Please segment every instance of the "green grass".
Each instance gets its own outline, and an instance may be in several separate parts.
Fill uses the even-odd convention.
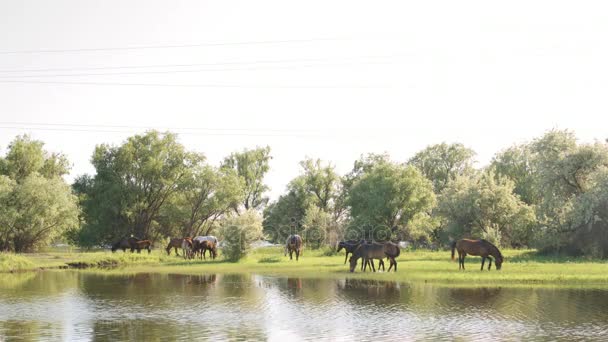
[[[603,260],[540,256],[531,250],[504,250],[505,262],[501,271],[479,271],[481,259],[477,257],[467,257],[466,271],[459,271],[457,262],[451,260],[449,251],[403,251],[398,260],[398,272],[363,273],[357,268],[354,274],[348,271],[348,265],[344,265],[344,253],[327,257],[325,250],[313,251],[306,249],[298,262],[283,256],[283,247],[270,247],[255,250],[246,258],[236,263],[227,262],[219,258],[215,261],[185,260],[180,257],[166,255],[163,251],[155,250],[149,256],[147,253],[137,254],[118,252],[113,254],[107,251],[82,253],[66,252],[53,252],[21,255],[3,254],[0,258],[0,271],[59,267],[71,263],[93,267],[93,271],[99,271],[113,273],[131,273],[152,272],[189,274],[212,273],[252,273],[309,278],[350,278],[385,280],[411,282],[426,282],[456,286],[579,286],[608,287],[608,263]]]
[[[34,263],[28,258],[24,256],[8,253],[0,253],[0,272],[10,272],[26,270],[34,268]]]

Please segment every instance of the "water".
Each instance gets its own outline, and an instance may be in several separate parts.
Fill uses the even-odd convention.
[[[507,340],[608,340],[608,290],[525,288],[452,288],[420,283],[403,283],[356,280],[304,279],[241,274],[231,275],[170,275],[164,274],[109,275],[69,271],[46,271],[46,272],[0,275],[0,340],[92,340],[107,341],[126,340],[157,341],[180,340],[339,340],[343,341],[364,340],[459,340],[466,341]]]

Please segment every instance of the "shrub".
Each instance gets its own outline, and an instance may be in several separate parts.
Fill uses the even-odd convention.
[[[238,261],[248,253],[251,249],[251,244],[259,239],[263,238],[263,231],[262,220],[258,213],[252,210],[250,210],[240,215],[229,217],[223,220],[221,224],[221,236],[223,237],[225,245],[222,250],[223,255],[227,260],[234,261]]]

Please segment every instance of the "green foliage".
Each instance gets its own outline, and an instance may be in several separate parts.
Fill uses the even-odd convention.
[[[474,238],[482,237],[492,240],[498,244],[525,246],[529,245],[531,241],[531,228],[534,223],[534,213],[532,208],[523,202],[513,193],[514,183],[506,177],[497,176],[492,168],[478,175],[457,177],[444,191],[437,210],[447,221],[447,227],[446,231],[449,239],[457,239],[465,237]]]
[[[335,244],[342,234],[341,222],[345,208],[341,199],[342,181],[331,165],[323,165],[321,160],[306,159],[300,163],[303,172],[288,184],[288,193],[269,205],[264,212],[264,229],[266,233],[273,241],[282,243],[289,234],[296,233],[301,234],[306,242],[314,248],[318,248],[323,243]]]
[[[362,174],[353,184],[347,200],[352,218],[349,230],[360,235],[355,238],[370,237],[377,239],[389,239],[394,232],[400,232],[402,236],[407,233],[407,225],[418,214],[431,211],[435,203],[435,199],[431,182],[424,177],[415,167],[399,165],[386,162],[381,162]]]
[[[513,181],[515,186],[513,191],[526,203],[530,205],[539,204],[542,196],[538,183],[538,178],[536,174],[534,155],[529,145],[516,145],[500,152],[493,158],[491,166],[496,172],[497,176],[507,177]]]
[[[97,174],[93,177],[84,176],[76,180],[74,188],[79,192],[84,213],[84,226],[79,239],[81,245],[92,246],[110,242],[118,238],[132,234],[141,238],[154,238],[159,232],[159,214],[162,207],[182,186],[181,181],[186,177],[191,166],[201,162],[203,157],[186,151],[173,134],[162,134],[152,131],[142,135],[136,135],[128,138],[126,142],[119,146],[100,145],[96,147],[92,160]]]
[[[256,211],[249,210],[239,215],[225,218],[221,223],[220,234],[225,244],[221,251],[227,260],[234,261],[238,261],[250,252],[252,243],[263,238],[263,234],[262,219]]]
[[[162,236],[188,236],[209,235],[214,227],[216,222],[232,208],[238,205],[243,197],[243,182],[232,169],[217,169],[208,165],[204,165],[201,161],[190,168],[180,183],[181,190],[175,193],[168,200],[161,210],[160,225],[163,229]]]
[[[43,150],[43,142],[35,141],[26,136],[19,136],[11,143],[6,158],[1,158],[2,172],[0,179],[0,250],[11,250],[17,252],[31,251],[49,244],[53,239],[57,238],[68,229],[77,226],[78,209],[76,197],[72,193],[70,188],[60,176],[67,172],[67,163],[64,157],[58,154],[49,154]]]
[[[239,177],[243,178],[244,184],[244,195],[242,205],[245,210],[253,209],[260,210],[268,203],[268,197],[264,197],[264,193],[270,189],[263,181],[265,175],[270,169],[269,163],[271,158],[270,153],[270,147],[258,148],[251,150],[245,150],[242,152],[236,152],[225,158],[222,167],[235,170]],[[238,206],[235,206],[235,211],[238,211]]]
[[[443,143],[430,146],[419,152],[415,156],[409,160],[408,164],[412,165],[418,168],[426,178],[432,181],[434,189],[437,194],[442,192],[449,182],[459,176],[472,172],[473,159],[475,155],[474,151],[459,143],[450,144]]]

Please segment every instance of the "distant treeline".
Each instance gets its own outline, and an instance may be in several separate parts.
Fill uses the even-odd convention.
[[[474,168],[475,152],[459,143],[432,145],[417,153],[406,162],[398,163],[383,154],[363,155],[346,175],[338,175],[331,164],[317,159],[306,159],[301,162],[301,173],[289,183],[284,194],[269,204],[264,176],[269,172],[270,147],[259,147],[230,154],[217,167],[207,164],[204,154],[188,151],[172,134],[153,131],[130,137],[121,146],[98,145],[91,159],[97,173],[78,177],[70,188],[61,177],[70,170],[65,156],[44,152],[42,143],[20,135],[11,144],[5,157],[0,159],[0,250],[28,251],[61,239],[82,247],[102,246],[128,235],[157,240],[170,236],[220,235],[225,234],[247,236],[247,240],[257,239],[262,228],[266,238],[282,243],[288,234],[297,233],[303,236],[307,245],[313,248],[333,244],[342,239],[408,240],[420,245],[443,245],[454,239],[465,237],[484,238],[502,246],[538,248],[543,251],[608,258],[608,145],[604,142],[578,144],[572,131],[553,130],[526,144],[515,145],[497,153],[488,166],[482,169]],[[235,227],[235,222],[248,222],[242,227]]]

